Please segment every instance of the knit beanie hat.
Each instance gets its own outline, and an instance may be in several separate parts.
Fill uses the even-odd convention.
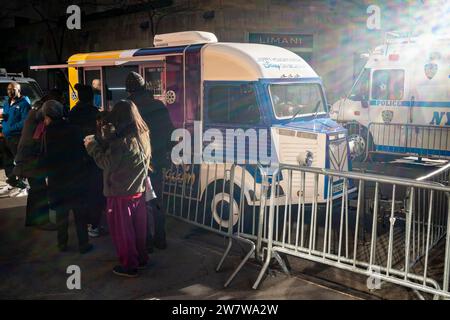
[[[59,102],[55,100],[50,100],[46,102],[45,102],[42,107],[44,117],[45,116],[47,116],[53,120],[63,119],[64,115],[64,109],[63,105]]]
[[[142,76],[138,73],[134,72],[130,72],[127,77],[126,80],[126,88],[127,92],[133,92],[140,91],[145,89],[145,81]]]

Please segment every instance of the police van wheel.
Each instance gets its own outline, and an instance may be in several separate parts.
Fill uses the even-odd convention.
[[[226,232],[231,225],[236,233],[238,229],[238,220],[242,218],[248,206],[244,195],[243,206],[241,209],[241,191],[240,187],[235,184],[234,186],[233,197],[230,193],[230,183],[226,181],[224,186],[224,180],[217,180],[215,186],[215,191],[213,182],[208,187],[206,196],[206,190],[204,195],[203,204],[206,208],[205,219],[205,225],[211,226],[215,229],[218,229]]]

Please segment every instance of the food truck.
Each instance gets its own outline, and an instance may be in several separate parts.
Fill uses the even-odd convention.
[[[196,162],[187,157],[174,169],[167,168],[165,175],[166,186],[174,181],[184,181],[183,189],[172,188],[170,193],[178,192],[195,201],[203,200],[206,191],[211,185],[223,180],[231,163],[236,163],[234,185],[245,193],[245,206],[256,206],[260,205],[262,176],[255,168],[264,161],[260,158],[262,145],[267,145],[265,166],[274,169],[278,163],[351,171],[346,130],[329,118],[326,97],[321,79],[307,62],[291,51],[278,47],[260,44],[219,42],[214,34],[200,31],[189,31],[154,36],[154,47],[119,51],[77,54],[70,57],[67,64],[53,67],[67,67],[70,85],[71,107],[77,102],[77,95],[73,88],[77,82],[89,84],[96,78],[102,83],[101,98],[103,108],[110,108],[116,101],[126,98],[125,79],[130,71],[139,72],[151,87],[155,98],[163,101],[169,112],[175,128],[185,130],[184,138],[190,136],[191,150],[195,153],[192,157],[201,160]],[[235,135],[243,134],[245,148],[222,142],[208,140],[212,133],[226,137],[231,129]],[[318,183],[318,201],[324,203],[329,196],[325,179],[322,175]],[[307,173],[305,199],[306,203],[312,203],[314,176]],[[299,203],[300,173],[292,178],[292,201]],[[333,186],[332,195],[337,198],[342,192],[342,180],[335,180]],[[210,197],[212,204],[219,196],[226,201],[235,202],[234,197],[222,194]],[[205,155],[199,157],[199,153],[206,151],[215,147],[212,160]],[[287,191],[286,180],[283,176],[279,187]],[[283,202],[285,195],[281,191],[277,200]],[[53,66],[40,66],[33,69],[45,69]],[[252,133],[256,133],[256,141],[251,140]],[[180,176],[179,165],[184,167]],[[215,168],[211,170],[211,162],[215,164]],[[234,153],[230,161],[229,153]],[[152,136],[157,139],[157,132]]]
[[[387,35],[385,44],[375,48],[346,98],[339,100],[332,106],[331,117],[338,122],[347,124],[358,123],[359,129],[350,134],[349,140],[352,155],[356,158],[364,159],[368,153],[390,154],[402,156],[407,155],[450,159],[450,36],[424,35],[412,37],[391,33]]]

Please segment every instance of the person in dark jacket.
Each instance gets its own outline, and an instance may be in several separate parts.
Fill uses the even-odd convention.
[[[135,103],[140,113],[150,130],[150,136],[154,136],[158,139],[151,139],[152,143],[152,158],[150,178],[157,198],[150,202],[151,210],[154,214],[155,222],[155,234],[153,235],[149,232],[149,237],[148,242],[149,250],[152,250],[153,245],[160,249],[166,248],[165,219],[162,203],[162,190],[163,168],[170,168],[171,136],[174,129],[169,113],[165,105],[160,100],[154,99],[153,94],[147,87],[145,82],[141,75],[135,72],[130,72],[127,77],[126,82],[126,89],[129,94],[128,99]]]
[[[102,177],[102,171],[90,157],[87,166],[88,173],[86,183],[86,201],[90,225],[88,229],[90,237],[98,237],[100,234],[100,228],[101,216],[106,204],[106,200],[102,192],[103,188]],[[71,110],[68,115],[68,122],[77,126],[81,131],[83,137],[96,134],[97,124],[96,122],[99,115],[99,110],[93,104],[94,94],[91,86],[76,83],[75,88],[78,92],[79,101]]]
[[[44,122],[46,127],[43,139],[43,161],[47,172],[48,180],[48,192],[50,207],[56,211],[56,219],[58,231],[58,246],[61,251],[66,251],[68,243],[68,221],[69,211],[72,210],[74,214],[80,253],[85,253],[93,249],[89,242],[86,212],[84,205],[84,184],[86,177],[86,164],[88,156],[83,145],[83,137],[78,127],[70,124],[63,118],[64,114],[64,108],[62,104],[54,100],[51,100],[44,103],[43,107]]]
[[[23,127],[17,153],[15,159],[15,166],[13,172],[16,176],[28,179],[29,187],[26,210],[26,217],[25,226],[35,226],[44,230],[56,230],[56,225],[50,222],[46,180],[45,182],[46,173],[44,169],[40,164],[40,157],[42,137],[44,130],[44,117],[42,113],[42,105],[47,101],[52,100],[56,100],[60,97],[53,95],[51,91],[50,93],[39,100],[35,102],[26,119]]]
[[[8,97],[3,107],[3,116],[2,131],[5,138],[4,152],[5,166],[5,173],[7,177],[7,183],[12,187],[19,188],[18,192],[19,194],[21,189],[26,191],[26,186],[23,180],[14,175],[13,171],[14,167],[14,159],[17,153],[17,149],[19,144],[22,129],[31,107],[29,98],[21,94],[21,85],[15,82],[11,82],[7,88],[7,93]]]

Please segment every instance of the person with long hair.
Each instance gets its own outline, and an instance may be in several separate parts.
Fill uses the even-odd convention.
[[[114,267],[113,272],[119,276],[132,277],[138,276],[138,269],[145,268],[148,262],[148,256],[146,248],[147,218],[145,199],[146,180],[149,168],[151,156],[151,148],[147,125],[141,117],[135,104],[131,101],[121,100],[113,106],[111,111],[104,120],[105,124],[100,135],[85,137],[85,145],[88,153],[103,171],[103,193],[107,199],[106,214],[110,233],[120,261],[120,265]]]
[[[149,87],[142,76],[135,72],[130,72],[127,77],[126,82],[126,89],[129,94],[128,99],[135,103],[140,113],[150,130],[150,136],[157,136],[158,138],[152,140],[152,148],[154,156],[152,158],[152,169],[149,173],[154,190],[156,194],[156,198],[148,202],[149,210],[149,216],[154,222],[154,228],[149,228],[147,245],[149,252],[152,252],[154,246],[159,249],[165,249],[167,246],[165,226],[165,210],[162,200],[162,189],[163,173],[164,169],[170,169],[171,165],[170,154],[172,147],[171,135],[174,129],[167,107],[161,101],[154,98],[154,92]]]

